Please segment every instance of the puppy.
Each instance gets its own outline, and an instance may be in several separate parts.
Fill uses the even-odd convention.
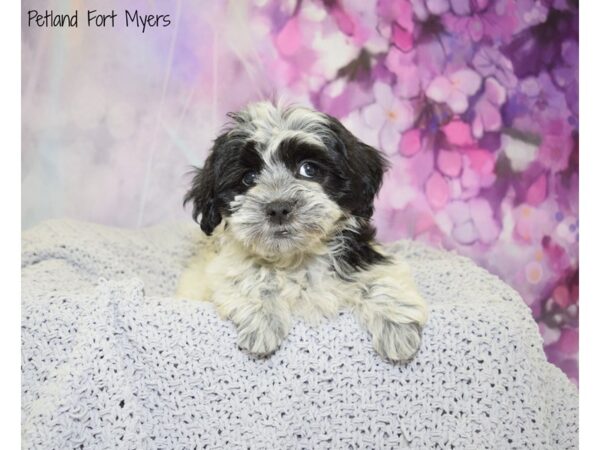
[[[197,170],[191,187],[183,202],[193,204],[193,216],[207,236],[200,241],[198,252],[182,275],[177,296],[212,301],[221,316],[231,320],[238,329],[238,345],[254,355],[267,355],[275,351],[289,332],[294,316],[313,322],[334,316],[341,308],[350,309],[372,336],[374,349],[383,357],[393,361],[408,361],[419,349],[422,329],[427,319],[427,306],[417,291],[406,263],[387,253],[374,240],[375,228],[370,224],[374,199],[380,187],[387,162],[380,152],[358,140],[336,118],[299,106],[286,107],[268,102],[258,102],[237,113],[230,113],[231,122],[216,140],[203,168]]]

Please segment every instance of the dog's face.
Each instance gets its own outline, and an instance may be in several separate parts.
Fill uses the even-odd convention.
[[[251,252],[260,256],[273,258],[279,255],[313,251],[359,218],[367,220],[372,216],[374,198],[380,187],[386,163],[381,153],[356,139],[336,118],[301,107],[282,108],[267,102],[252,104],[237,114],[229,114],[234,123],[215,140],[213,148],[203,168],[198,170],[184,202],[193,202],[193,213],[195,220],[201,214],[201,228],[208,236],[223,220],[231,234]]]

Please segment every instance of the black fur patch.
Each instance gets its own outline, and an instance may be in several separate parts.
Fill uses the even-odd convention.
[[[381,186],[383,179],[383,175],[389,164],[383,154],[372,147],[361,142],[351,133],[334,117],[328,116],[330,123],[330,127],[335,137],[334,142],[329,144],[340,154],[344,155],[342,168],[346,181],[346,185],[341,193],[338,202],[341,206],[350,210],[353,215],[363,218],[370,219],[373,213],[373,205],[375,197]]]
[[[306,161],[313,162],[319,169],[319,173],[314,180],[322,184],[324,190],[330,198],[351,214],[363,218],[368,219],[372,216],[374,199],[381,186],[384,172],[388,168],[388,163],[382,153],[358,140],[335,118],[329,115],[331,134],[324,137],[326,148],[310,144],[296,138],[283,141],[277,151],[277,156],[292,173],[296,172],[301,162]]]
[[[282,142],[276,152],[275,158],[283,162],[290,172],[296,174],[301,164],[307,161],[312,163],[317,169],[317,174],[309,181],[314,181],[320,183],[329,197],[336,201],[339,201],[339,193],[343,190],[347,188],[348,183],[342,167],[343,163],[343,158],[336,152],[330,149],[307,143],[298,138],[291,138]]]
[[[202,215],[200,225],[202,230],[209,236],[222,220],[222,216],[230,214],[228,206],[235,196],[243,193],[250,188],[241,182],[244,175],[251,170],[260,171],[263,162],[255,147],[255,143],[247,140],[245,136],[237,135],[233,133],[224,133],[216,139],[204,166],[196,169],[192,184],[184,199],[184,205],[189,202],[193,202],[193,219],[198,222],[198,216]]]
[[[371,224],[365,223],[357,232],[345,231],[342,233],[345,243],[344,250],[339,257],[346,266],[353,270],[363,270],[375,264],[384,264],[389,262],[389,259],[375,250],[372,245],[374,241],[375,229]]]

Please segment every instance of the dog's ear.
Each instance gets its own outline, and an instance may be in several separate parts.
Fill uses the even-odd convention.
[[[362,142],[343,126],[339,120],[328,115],[331,129],[336,136],[337,151],[343,155],[347,166],[348,178],[350,185],[350,191],[346,200],[350,207],[351,211],[354,215],[369,219],[372,215],[375,196],[381,187],[384,173],[389,168],[389,163],[383,153],[372,147]]]
[[[186,194],[184,198],[184,206],[191,201],[193,205],[193,218],[198,223],[198,216],[201,215],[200,227],[205,234],[210,236],[215,228],[218,226],[222,219],[218,206],[215,192],[216,186],[215,159],[216,158],[215,147],[213,147],[203,167],[195,169],[195,175],[193,179],[191,188]]]

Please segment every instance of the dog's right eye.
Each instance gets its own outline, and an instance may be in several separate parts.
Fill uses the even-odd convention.
[[[305,178],[314,178],[318,173],[318,169],[316,165],[310,162],[303,162],[299,168],[298,170],[298,174]]]
[[[242,183],[247,186],[252,186],[255,182],[256,176],[257,178],[257,173],[254,171],[249,171],[244,174],[242,178]]]

